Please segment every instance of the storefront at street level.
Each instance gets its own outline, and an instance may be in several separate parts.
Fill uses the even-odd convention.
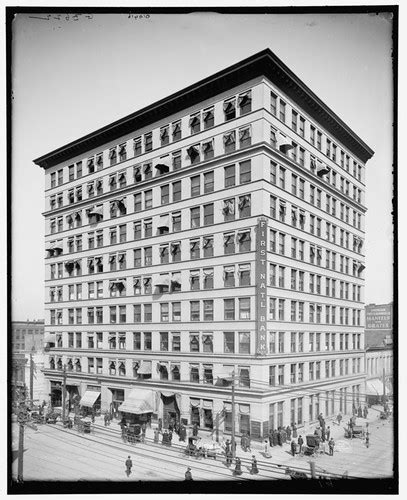
[[[152,417],[156,410],[156,396],[152,390],[138,388],[134,388],[127,391],[124,401],[118,408],[119,415],[124,418],[131,424],[151,423]]]
[[[100,386],[92,386],[88,385],[86,390],[82,396],[79,404],[81,409],[81,412],[85,415],[97,414],[100,413],[101,405],[101,390]]]

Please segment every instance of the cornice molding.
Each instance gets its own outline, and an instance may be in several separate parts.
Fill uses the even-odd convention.
[[[291,71],[271,50],[266,49],[254,55],[184,89],[91,133],[34,160],[34,163],[45,169],[49,168],[78,155],[83,154],[90,150],[138,130],[170,115],[192,106],[206,99],[211,98],[229,89],[260,76],[264,76],[281,89],[296,103],[334,136],[338,138],[353,153],[364,162],[371,158],[375,152],[360,138]]]

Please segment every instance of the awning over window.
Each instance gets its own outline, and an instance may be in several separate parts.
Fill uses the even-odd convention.
[[[229,101],[225,101],[223,104],[223,106],[224,112],[229,113],[236,107],[236,102],[234,98],[233,100]]]
[[[223,141],[225,145],[230,144],[232,144],[236,142],[236,136],[235,131],[231,131],[233,132],[228,133],[223,136]]]
[[[210,409],[214,408],[213,407],[213,401],[211,400],[203,400],[203,408]]]
[[[155,286],[169,286],[169,276],[159,276],[157,279],[156,283],[155,281]]]
[[[321,177],[329,173],[330,169],[331,168],[326,165],[321,164],[323,163],[318,163],[316,168],[316,172],[319,177]]]
[[[370,379],[372,380],[367,380],[366,385],[366,394],[371,395],[375,395],[382,396],[383,394],[383,382],[379,379]]]
[[[218,379],[215,385],[230,385],[232,382],[232,376],[233,368],[231,367],[222,367],[218,373],[217,376]]]
[[[158,227],[159,228],[169,228],[170,226],[170,220],[169,215],[161,215],[159,220]]]
[[[89,211],[88,215],[93,215],[102,216],[103,214],[103,207],[94,207]]]
[[[52,333],[48,332],[44,334],[44,343],[55,343],[56,339],[55,333]]]
[[[224,402],[224,410],[227,412],[232,412],[232,406],[231,402]]]
[[[138,370],[138,374],[140,374],[147,375],[152,373],[152,365],[151,361],[142,361],[140,366]]]
[[[97,391],[86,391],[84,395],[82,397],[80,401],[80,406],[84,406],[92,408],[101,393]]]
[[[193,407],[200,407],[200,399],[192,398],[190,398],[190,405]]]
[[[187,149],[187,154],[189,158],[193,161],[198,155],[199,157],[199,145],[194,145],[196,146],[192,146]]]
[[[241,106],[245,104],[247,103],[245,102],[251,101],[251,91],[248,91],[238,96],[238,105]]]
[[[234,199],[230,199],[228,200],[224,200],[223,205],[223,213],[226,215],[230,214],[231,215],[235,214],[235,201]]]
[[[202,149],[205,153],[206,152],[210,150],[213,149],[213,144],[212,139],[211,141],[203,143],[202,145]]]
[[[159,170],[161,172],[168,172],[170,169],[170,161],[169,157],[164,157],[166,158],[161,158],[155,166],[155,168]]]
[[[250,412],[250,405],[243,404],[239,404],[239,412],[242,414],[249,414]]]
[[[278,149],[284,153],[286,153],[291,149],[294,147],[291,142],[291,141],[286,138],[286,137],[279,133],[278,136],[277,141],[277,145]]]
[[[213,108],[208,110],[204,110],[203,113],[203,120],[206,121],[212,118],[213,118],[214,114]]]
[[[181,285],[181,277],[179,276],[172,276],[171,281],[171,282],[176,284]]]
[[[118,409],[121,412],[136,414],[153,413],[154,411],[154,394],[152,390],[141,389],[137,388],[130,391],[128,395],[125,400]],[[139,374],[141,367],[138,371]]]
[[[200,114],[196,114],[198,115],[191,116],[189,122],[189,126],[193,126],[194,125],[200,121]]]

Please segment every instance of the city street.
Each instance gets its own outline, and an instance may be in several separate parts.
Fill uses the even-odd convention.
[[[61,424],[38,426],[38,431],[28,428],[25,435],[24,480],[99,481],[182,481],[187,467],[191,467],[194,480],[236,480],[232,473],[233,467],[228,469],[224,463],[224,457],[202,459],[190,458],[184,455],[185,443],[179,443],[176,437],[171,448],[152,443],[152,429],[148,429],[146,443],[128,444],[121,441],[119,426],[115,423],[105,428],[97,418],[94,432],[89,435],[78,434],[76,430],[65,430]],[[392,476],[393,458],[393,436],[392,421],[384,421],[377,418],[379,412],[371,411],[369,417],[370,447],[366,448],[365,443],[360,439],[349,440],[343,437],[343,427],[329,422],[336,445],[334,456],[320,455],[315,460],[317,475],[347,475],[351,478],[383,478]],[[266,459],[262,452],[261,444],[252,442],[252,452],[242,452],[238,443],[237,456],[241,457],[243,474],[238,480],[290,479],[285,473],[285,468],[290,467],[310,474],[310,457],[292,457],[289,444],[271,449],[272,458]],[[259,467],[259,475],[251,475],[249,471],[252,454],[256,455]],[[124,462],[129,454],[133,461],[133,470],[130,478],[126,478]],[[16,425],[13,429],[13,451],[17,449],[18,437],[18,430]],[[13,460],[13,474],[16,474],[17,460]]]

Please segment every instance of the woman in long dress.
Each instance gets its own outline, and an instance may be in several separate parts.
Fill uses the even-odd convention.
[[[271,458],[270,447],[269,441],[267,440],[265,440],[264,443],[264,454],[265,458]]]

